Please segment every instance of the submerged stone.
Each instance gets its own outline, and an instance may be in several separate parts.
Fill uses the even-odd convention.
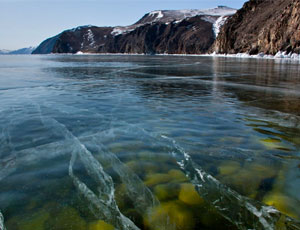
[[[99,220],[94,222],[93,222],[89,224],[88,225],[88,230],[114,230],[114,226],[103,221],[104,220]]]
[[[169,171],[167,172],[169,173],[160,173],[148,174],[146,177],[145,184],[148,186],[154,186],[158,184],[162,184],[170,182],[184,182],[188,180],[184,173],[179,170],[175,170],[173,169]]]
[[[181,185],[173,183],[170,183],[166,184],[160,184],[154,187],[154,192],[155,196],[160,200],[158,201],[164,201],[168,200],[175,199],[178,197],[180,186]]]
[[[127,198],[126,193],[126,186],[125,184],[121,184],[117,186],[116,187],[115,192],[114,196],[115,194],[115,199],[120,210],[122,210],[126,208],[126,202]]]
[[[285,214],[292,217],[296,219],[300,217],[293,211],[294,203],[294,201],[289,197],[282,194],[276,193],[277,192],[274,192],[270,193],[264,197],[263,202],[268,205],[273,206],[280,211]]]
[[[50,216],[48,213],[44,212],[37,214],[33,219],[28,222],[30,223],[20,223],[21,227],[22,230],[30,230],[34,229],[37,230],[44,229],[44,224],[46,221]]]
[[[143,229],[143,218],[142,214],[140,214],[138,210],[133,207],[134,208],[126,209],[126,210],[122,212],[122,214],[129,218],[131,220],[132,220],[135,225],[141,229]],[[147,208],[145,211],[146,214],[147,210]]]
[[[292,139],[291,137],[291,142],[298,146],[300,146],[300,137],[293,137]]]
[[[72,229],[81,230],[86,230],[86,224],[84,220],[80,216],[78,212],[74,208],[70,207],[64,207],[56,216],[47,221],[46,228],[44,229],[51,230],[53,229],[58,230],[68,230]]]
[[[232,224],[215,211],[216,210],[208,210],[204,211],[206,212],[201,213],[200,217],[200,221],[202,225],[206,226],[205,230],[206,229],[217,229],[215,230],[226,229],[234,230],[236,229],[234,225],[233,227]]]
[[[44,211],[40,211],[31,215],[29,214],[23,216],[12,218],[12,219],[8,221],[7,225],[8,229],[12,229],[29,230],[44,230],[45,228],[45,222],[49,219],[50,215],[48,212]]]
[[[129,167],[132,171],[138,175],[149,174],[157,172],[161,171],[160,170],[159,165],[154,162],[148,161],[139,161],[133,160],[135,161],[129,161],[126,163],[127,167]]]
[[[280,139],[272,138],[268,138],[264,139],[261,139],[262,142],[271,143],[279,143],[282,141]]]
[[[61,209],[61,205],[53,201],[49,202],[43,205],[43,209],[50,213],[51,216],[57,215],[58,211],[59,213]]]
[[[273,138],[268,138],[266,139],[260,139],[260,143],[264,145],[266,148],[271,149],[276,149],[286,151],[292,151],[284,145],[282,144],[281,140]]]
[[[185,183],[181,185],[181,190],[180,188],[179,197],[177,198],[183,202],[189,205],[200,205],[204,203],[204,201],[199,195],[195,189],[194,185],[189,183]]]
[[[168,154],[160,152],[159,153],[155,152],[147,151],[142,151],[138,153],[138,157],[142,160],[144,161],[148,161],[163,162],[167,162],[174,161],[174,158],[171,158]]]
[[[170,175],[172,179],[172,181],[177,182],[181,182],[188,181],[187,177],[185,175],[182,171],[173,169],[171,169],[168,173],[168,175]]]
[[[12,230],[19,230],[18,223],[19,223],[19,219],[15,216],[11,218],[10,218],[7,220],[6,220],[5,224],[7,229]]]
[[[27,210],[31,211],[37,208],[38,206],[38,202],[35,200],[31,200],[26,207]]]
[[[277,175],[277,171],[273,168],[268,166],[256,163],[249,163],[245,164],[245,169],[252,173],[260,178],[268,178],[275,177]]]
[[[145,184],[148,186],[154,186],[154,185],[166,183],[171,181],[171,177],[167,174],[159,173],[153,173],[155,174],[150,174],[146,176]]]
[[[195,225],[195,222],[193,214],[185,205],[178,201],[172,201],[170,202],[161,203],[161,205],[152,209],[149,215],[145,218],[144,223],[147,227],[147,229],[154,230],[182,230],[193,229]]]
[[[252,198],[255,198],[262,182],[264,180],[267,178],[271,178],[276,177],[277,173],[273,168],[265,166],[260,164],[254,163],[246,163],[243,168],[242,167],[239,171],[238,169],[234,174],[226,175],[222,178],[221,177],[221,181],[227,184],[243,194],[248,196]]]
[[[233,161],[224,161],[226,162],[222,162],[220,166],[218,168],[220,174],[223,175],[228,175],[233,174],[238,171],[241,167],[240,163]]]
[[[239,137],[229,136],[225,137],[220,138],[220,140],[218,141],[223,142],[228,142],[232,144],[232,143],[239,144],[243,141],[243,138]]]

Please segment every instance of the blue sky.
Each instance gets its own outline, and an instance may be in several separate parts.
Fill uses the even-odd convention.
[[[220,5],[224,5],[235,8],[240,8],[246,0],[183,0],[179,1],[173,0],[84,0],[0,0],[0,49],[14,49],[32,46],[36,46],[45,39],[55,35],[66,29],[89,24],[100,26],[128,25],[134,23],[146,13],[153,10],[168,9],[199,9],[212,8]]]

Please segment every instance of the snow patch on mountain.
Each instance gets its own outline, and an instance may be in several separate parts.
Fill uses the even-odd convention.
[[[161,11],[161,19],[166,19],[166,20],[170,19],[170,20],[174,19],[178,21],[178,20],[182,20],[189,17],[194,17],[200,15],[206,16],[204,15],[213,16],[225,16],[234,15],[232,14],[236,13],[236,9],[231,8],[223,6],[220,6],[216,8],[200,10],[196,9],[174,10],[167,10]],[[157,14],[158,11],[153,11],[148,14],[151,15]]]
[[[155,22],[159,22],[163,23],[167,25],[171,23],[179,23],[185,19],[192,17],[198,16],[202,16],[202,19],[209,22],[213,24],[217,21],[218,17],[223,17],[231,15],[237,11],[235,9],[223,6],[219,6],[216,8],[200,10],[196,9],[172,10],[159,10],[153,11],[145,15],[144,17],[134,24],[130,26],[126,26],[122,27],[121,26],[115,27],[111,33],[114,36],[131,32],[138,27],[142,26],[146,24],[150,24]],[[219,21],[215,26],[218,34],[219,25]]]
[[[125,27],[115,27],[111,33],[114,37],[115,36],[130,32],[134,30],[134,29],[138,27],[127,26]]]
[[[161,10],[159,11],[153,11],[148,14],[151,16],[156,16],[156,19],[159,19],[163,17],[164,15]]]
[[[224,6],[217,6],[219,7],[215,8],[203,10],[203,12],[205,15],[220,16],[225,16],[234,15],[232,14],[236,13],[236,9],[231,8]]]
[[[221,28],[224,24],[226,21],[228,17],[226,16],[222,16],[218,18],[213,24],[213,29],[215,36],[216,37],[217,37],[219,33]]]
[[[94,46],[95,44],[94,35],[92,31],[90,30],[92,29],[88,29],[87,38],[87,39],[90,43],[90,46]]]
[[[70,31],[74,32],[80,30],[84,28],[86,28],[95,27],[92,25],[82,25],[84,26],[79,26],[75,28],[74,28],[66,31]]]

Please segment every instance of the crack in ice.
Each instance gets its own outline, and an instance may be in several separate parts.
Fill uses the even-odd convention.
[[[43,116],[40,110],[40,118],[45,127],[55,128],[55,131],[60,133],[64,135],[65,139],[73,142],[71,146],[71,158],[69,166],[69,174],[72,179],[74,184],[82,195],[88,200],[93,207],[94,214],[99,218],[100,218],[115,226],[118,230],[137,230],[139,229],[131,220],[126,217],[120,212],[118,207],[114,198],[114,186],[112,178],[104,172],[103,168],[100,163],[96,160],[88,149],[80,142],[78,138],[73,135],[66,127],[66,126],[60,123],[55,119]],[[73,166],[78,157],[83,164],[87,172],[97,183],[98,196],[74,175]]]
[[[198,192],[205,200],[214,205],[214,206],[222,216],[237,226],[238,229],[245,230],[250,228],[271,230],[276,229],[276,224],[284,218],[284,222],[286,229],[294,229],[292,230],[300,229],[300,223],[284,215],[274,208],[262,205],[255,201],[242,196],[233,190],[222,184],[216,179],[214,177],[207,173],[194,163],[190,156],[186,158],[187,153],[172,139],[165,136],[160,136],[171,142],[178,151],[176,157],[178,165],[182,168],[188,178],[190,178],[195,187]],[[224,208],[230,205],[230,209]],[[172,150],[172,154],[174,154],[174,150]]]

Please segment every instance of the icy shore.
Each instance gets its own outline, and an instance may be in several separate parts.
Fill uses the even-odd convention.
[[[220,57],[241,58],[245,58],[262,59],[266,59],[289,60],[300,61],[300,54],[283,52],[279,51],[276,55],[270,55],[262,53],[260,53],[256,55],[251,55],[246,53],[228,54],[218,54],[214,52],[215,53],[209,54],[166,54],[168,53],[160,54],[155,54],[153,55],[162,56],[193,56],[216,57]],[[80,51],[75,54],[76,55],[146,55],[148,54],[132,53],[84,53]],[[67,54],[63,54],[61,55],[65,55]],[[53,54],[56,55],[58,54]]]

